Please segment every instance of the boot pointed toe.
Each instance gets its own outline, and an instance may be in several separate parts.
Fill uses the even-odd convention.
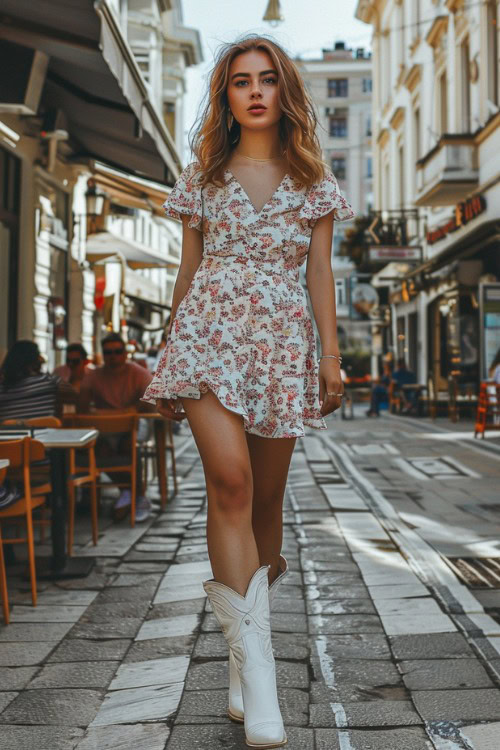
[[[246,736],[247,746],[263,750],[269,748],[274,748],[283,746],[288,742],[282,722],[263,722],[246,728]]]

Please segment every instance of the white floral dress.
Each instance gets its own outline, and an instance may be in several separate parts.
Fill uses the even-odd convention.
[[[177,311],[168,342],[151,383],[145,392],[144,400],[153,403],[158,399],[183,397],[198,398],[210,389],[227,409],[242,415],[245,431],[269,438],[304,436],[304,425],[324,429],[326,425],[320,413],[315,341],[305,293],[299,281],[299,267],[307,257],[314,221],[332,211],[337,222],[353,218],[353,211],[341,194],[334,176],[328,171],[322,181],[308,189],[299,186],[288,173],[264,207],[257,212],[242,187],[229,170],[225,171],[225,185],[200,187],[200,171],[195,162],[184,169],[164,206],[167,215],[179,219],[181,214],[191,215],[189,226],[203,231],[203,258]]]

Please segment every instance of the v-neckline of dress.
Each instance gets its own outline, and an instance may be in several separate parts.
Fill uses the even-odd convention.
[[[264,210],[273,200],[282,186],[288,176],[288,172],[285,172],[280,182],[272,194],[268,199],[262,206],[260,210],[257,210],[244,187],[234,174],[230,168],[226,168],[225,172],[226,171],[235,182],[253,210],[256,215],[260,216]]]

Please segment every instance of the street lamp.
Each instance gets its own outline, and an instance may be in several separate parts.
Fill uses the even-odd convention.
[[[280,23],[284,21],[284,17],[282,14],[280,4],[280,0],[269,0],[263,20],[268,22],[271,26],[276,27]]]
[[[98,190],[95,182],[93,179],[89,179],[87,183],[87,190],[85,194],[87,216],[92,217],[100,216],[103,212],[105,198],[106,194]]]

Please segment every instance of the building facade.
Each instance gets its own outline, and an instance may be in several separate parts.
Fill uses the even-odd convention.
[[[332,49],[323,50],[321,58],[297,61],[315,106],[318,120],[318,134],[325,162],[330,166],[338,181],[339,186],[350,202],[356,214],[368,214],[373,207],[373,168],[371,138],[372,126],[372,66],[371,55],[363,49],[351,50],[341,41],[335,43]],[[336,282],[337,315],[343,352],[355,351],[368,353],[370,349],[370,322],[356,319],[351,302],[351,293],[357,281],[354,265],[340,254],[340,247],[346,232],[352,227],[352,222],[344,222],[335,226],[332,253],[332,264]]]
[[[423,385],[431,383],[436,391],[447,389],[451,378],[475,388],[487,375],[500,344],[500,172],[499,3],[495,0],[467,4],[462,0],[359,0],[356,16],[373,27],[373,116],[375,209],[399,217],[413,250],[407,249],[408,263],[379,270],[378,278],[386,277],[392,311],[390,345],[395,356],[405,357]]]
[[[91,353],[96,350],[103,331],[115,329],[148,343],[162,334],[180,256],[179,226],[162,215],[161,206],[181,169],[183,76],[186,67],[202,60],[198,32],[183,27],[180,0],[98,0],[94,3],[68,0],[63,14],[60,3],[50,0],[39,7],[20,0],[4,0],[0,25],[0,55],[6,69],[16,69],[11,83],[5,75],[0,84],[0,357],[16,339],[27,338],[37,341],[50,369],[63,361],[67,341],[81,341]],[[147,28],[149,57],[146,62],[139,41]]]

